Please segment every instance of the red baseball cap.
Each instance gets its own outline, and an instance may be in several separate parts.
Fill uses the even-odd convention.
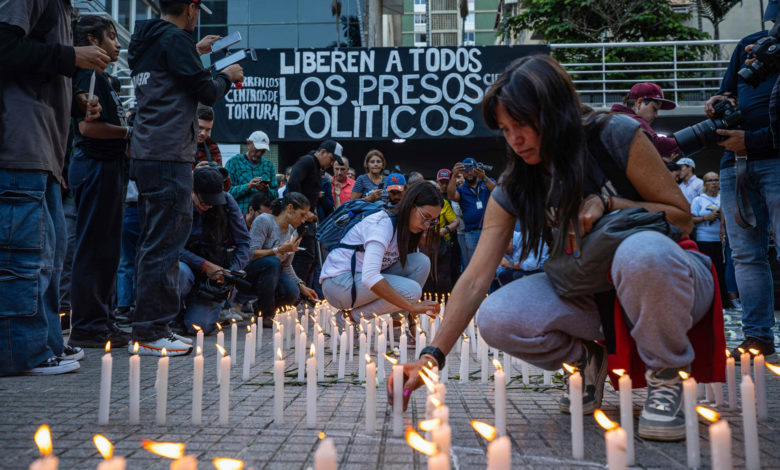
[[[448,169],[440,169],[437,173],[437,177],[436,181],[449,180],[451,179],[451,171]]]
[[[641,98],[650,99],[657,101],[661,104],[661,109],[668,110],[676,108],[676,104],[672,101],[664,99],[662,89],[657,84],[649,82],[634,84],[629,93],[629,99],[637,99]]]

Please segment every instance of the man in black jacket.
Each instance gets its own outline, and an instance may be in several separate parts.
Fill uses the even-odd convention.
[[[133,322],[133,342],[139,342],[139,354],[159,355],[164,347],[169,355],[187,355],[192,348],[190,341],[173,334],[167,324],[177,316],[179,306],[178,282],[179,277],[178,260],[190,232],[192,220],[192,168],[198,131],[196,109],[199,102],[209,106],[225,95],[233,82],[241,81],[244,75],[239,65],[232,65],[213,77],[202,65],[198,54],[208,53],[218,36],[208,36],[196,45],[191,37],[202,8],[199,0],[161,0],[162,18],[138,22],[128,50],[128,58],[138,105],[131,145],[131,178],[135,179],[139,190],[138,208],[140,229],[136,262],[137,299]]]
[[[343,147],[334,140],[325,140],[317,149],[299,158],[293,166],[286,188],[286,192],[299,192],[305,195],[310,203],[310,213],[306,223],[302,224],[298,232],[304,234],[300,246],[307,250],[296,253],[293,261],[293,268],[300,279],[310,286],[316,263],[316,215],[322,190],[322,179],[320,171],[329,169],[336,161],[343,166]]]

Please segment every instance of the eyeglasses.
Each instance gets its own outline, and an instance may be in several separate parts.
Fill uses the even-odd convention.
[[[703,183],[712,183],[719,182],[719,179],[708,179],[703,181],[705,182]]]
[[[415,206],[418,212],[422,219],[423,226],[437,225],[439,220],[438,217],[434,218],[430,218],[425,215],[421,210],[419,206]]]

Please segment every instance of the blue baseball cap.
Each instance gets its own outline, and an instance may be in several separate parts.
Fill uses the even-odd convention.
[[[462,163],[464,166],[473,165],[471,166],[476,166],[477,164],[476,160],[474,158],[468,157],[462,161]]]
[[[401,174],[397,173],[392,173],[386,177],[386,187],[388,191],[393,190],[404,190],[406,183],[405,177]]]
[[[763,16],[762,21],[775,21],[778,13],[778,8],[780,5],[780,0],[769,0]]]

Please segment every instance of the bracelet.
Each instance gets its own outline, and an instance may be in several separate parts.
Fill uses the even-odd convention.
[[[131,139],[133,133],[133,129],[131,126],[127,126],[126,129],[125,141],[126,140],[130,140],[130,137]]]
[[[441,350],[437,347],[433,346],[427,346],[422,349],[420,356],[428,355],[434,358],[437,363],[438,370],[442,370],[445,364],[445,356]]]
[[[600,198],[603,205],[603,210],[605,214],[611,210],[611,201],[609,197],[602,194],[598,194],[599,198]]]
[[[273,251],[275,255],[279,255],[279,252],[278,247],[274,247],[273,250]]]

